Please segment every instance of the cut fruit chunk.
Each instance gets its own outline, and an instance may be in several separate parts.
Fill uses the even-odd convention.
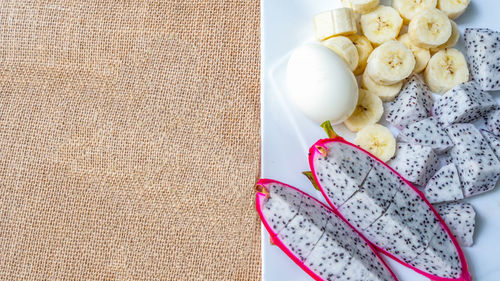
[[[452,163],[443,167],[434,174],[427,184],[424,190],[424,194],[429,201],[431,204],[449,202],[460,200],[464,198],[462,189],[456,166]]]
[[[469,81],[469,70],[464,55],[456,49],[452,48],[448,49],[442,50],[433,55],[429,61],[424,73],[424,77],[427,85],[434,93],[442,94],[459,84]]]
[[[368,193],[367,190],[359,190],[338,209],[339,212],[342,213],[343,217],[358,229],[365,229],[381,216],[390,205],[391,201],[386,198],[382,198],[372,197],[372,194]]]
[[[359,59],[358,51],[352,41],[346,37],[342,36],[336,36],[323,41],[322,44],[324,45],[344,59],[344,60],[352,71],[355,70],[358,65]]]
[[[500,90],[500,52],[498,47],[497,47],[500,41],[500,32],[495,31],[485,28],[466,28],[464,34],[464,38],[467,56],[471,66],[470,65],[473,80],[479,84],[482,90],[489,91],[493,91]]]
[[[348,8],[341,8],[319,14],[314,17],[314,23],[316,38],[320,41],[327,39],[334,36],[355,34],[357,31],[357,25],[355,17],[352,9]]]
[[[481,132],[485,139],[488,143],[490,147],[493,151],[499,160],[500,160],[500,136],[498,136],[489,131],[483,130]]]
[[[410,49],[400,42],[396,41],[388,41],[375,49],[370,55],[368,59],[366,70],[367,73],[376,83],[384,85],[392,85],[398,83],[411,75],[415,67],[415,57]]]
[[[393,101],[398,95],[403,85],[402,81],[398,83],[391,85],[382,85],[377,83],[371,79],[369,75],[365,72],[362,76],[361,81],[361,86],[365,89],[372,93],[376,94],[381,100],[386,102]]]
[[[470,3],[470,0],[439,0],[437,5],[438,9],[439,9],[445,13],[450,19],[455,19],[457,18],[464,13]]]
[[[355,70],[353,71],[355,75],[359,75],[363,73],[365,70],[367,63],[368,58],[371,53],[373,50],[373,48],[369,40],[365,37],[357,34],[354,34],[347,37],[353,42],[353,43],[357,49],[358,53],[359,61],[357,66]]]
[[[416,144],[399,143],[397,149],[395,158],[390,162],[390,166],[392,167],[404,177],[411,182],[421,185],[425,185],[432,176],[433,176],[437,169],[438,157],[432,148]]]
[[[379,45],[391,40],[394,40],[398,35],[400,31],[403,24],[403,20],[397,11],[391,7],[381,5],[371,12],[363,15],[361,17],[360,23],[363,34],[375,45]]]
[[[454,47],[458,41],[460,37],[460,31],[457,24],[453,21],[450,20],[452,27],[452,33],[450,37],[447,42],[437,47],[432,48],[431,47],[430,52],[434,54],[435,53],[445,49]]]
[[[489,130],[494,134],[498,136],[500,136],[500,109],[496,109],[498,110],[493,110],[486,114],[485,116],[486,124]]]
[[[451,231],[456,238],[460,245],[464,247],[469,247],[473,245],[473,238],[475,227],[475,218],[476,214],[471,204],[467,203],[453,203],[449,204],[445,204],[436,206],[436,209],[446,223],[449,227]]]
[[[369,125],[375,124],[379,121],[383,114],[383,105],[381,99],[376,95],[371,93],[366,90],[360,89],[358,97],[358,103],[356,108],[353,113],[343,124],[350,130],[354,132],[358,132],[363,128]]]
[[[431,56],[429,50],[424,48],[419,47],[413,44],[408,34],[404,34],[398,38],[398,41],[402,43],[409,48],[412,52],[415,58],[416,63],[413,72],[415,74],[422,72],[426,67],[428,62],[429,61]]]
[[[370,12],[377,8],[379,4],[379,0],[341,0],[342,4],[346,7],[348,8],[352,8],[355,13],[361,14],[365,14]]]
[[[437,0],[392,0],[392,6],[399,12],[403,19],[405,24],[407,24],[422,10],[432,8],[436,8]]]
[[[435,9],[423,9],[416,15],[413,18],[409,24],[408,33],[413,43],[418,46],[424,48],[431,48],[440,46],[448,41],[452,33],[452,27],[449,19],[444,13],[437,9]]]
[[[383,161],[387,161],[393,157],[395,152],[396,146],[396,142],[394,137],[388,128],[378,124],[374,124],[365,127],[359,131],[356,137],[354,142],[361,147],[365,149]]]
[[[436,153],[440,154],[445,152],[449,150],[453,145],[451,140],[443,128],[439,125],[437,120],[432,117],[428,117],[430,118],[423,119],[410,125],[406,128],[400,131],[397,138],[399,141],[412,144],[416,144],[429,147],[433,149]]]
[[[273,231],[278,232],[282,230],[291,220],[297,216],[303,198],[303,194],[297,191],[289,190],[280,185],[274,184],[269,187],[270,196],[265,199],[265,203],[262,209],[263,214],[268,218],[268,222]]]

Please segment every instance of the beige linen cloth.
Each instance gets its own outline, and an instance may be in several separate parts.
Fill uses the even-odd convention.
[[[72,0],[46,1],[0,0],[0,280],[260,280],[260,224],[254,208],[253,185],[259,174],[259,43],[259,0],[171,0],[167,1],[111,0],[80,1]]]

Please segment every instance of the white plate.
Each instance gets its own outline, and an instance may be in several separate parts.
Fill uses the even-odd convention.
[[[262,177],[276,179],[300,188],[322,200],[321,194],[312,188],[301,172],[308,170],[307,150],[315,141],[326,136],[319,126],[301,115],[287,100],[284,84],[285,65],[290,52],[298,46],[313,39],[312,18],[316,13],[341,6],[338,0],[261,0],[261,61],[261,68],[262,172]],[[477,224],[474,247],[464,248],[474,280],[487,281],[498,281],[500,277],[500,222],[500,187],[494,191],[469,199],[477,212]],[[269,234],[263,228],[262,239],[263,281],[295,281],[312,279],[297,266],[278,248],[269,245]],[[461,31],[466,27],[487,27],[500,31],[500,0],[482,0],[472,2],[465,14],[457,20]],[[401,281],[418,281],[427,279],[388,259],[389,263]],[[336,128],[346,139],[352,140],[353,135],[341,126]],[[500,101],[500,93],[493,93],[497,101]],[[464,41],[460,41],[457,48],[462,49]]]

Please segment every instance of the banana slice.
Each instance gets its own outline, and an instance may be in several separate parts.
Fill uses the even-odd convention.
[[[341,1],[344,6],[345,7],[352,8],[355,13],[361,14],[365,14],[370,12],[374,10],[379,4],[379,0],[341,0]]]
[[[356,47],[351,40],[346,37],[342,36],[337,36],[328,39],[322,42],[323,45],[327,47],[333,51],[345,60],[349,67],[352,71],[356,69],[358,65],[359,60],[359,56],[358,51]]]
[[[437,9],[425,9],[414,16],[409,25],[408,33],[414,45],[424,48],[433,48],[446,43],[450,37],[452,32],[452,27],[449,19],[444,13]]]
[[[400,31],[403,24],[403,20],[397,11],[391,7],[385,6],[380,6],[371,12],[363,15],[361,17],[360,23],[363,34],[374,44],[379,45],[385,42],[395,39],[398,35]]]
[[[358,133],[354,141],[357,145],[371,153],[382,161],[386,162],[390,160],[394,155],[396,150],[396,141],[389,129],[381,125],[377,124],[373,124],[365,127],[360,131]]]
[[[389,41],[376,48],[370,55],[368,59],[366,70],[367,73],[376,83],[384,85],[392,85],[398,83],[412,74],[415,66],[415,58],[410,49],[400,42],[396,41]]]
[[[452,25],[452,33],[448,41],[445,43],[435,48],[431,48],[430,51],[433,54],[439,51],[444,49],[453,47],[458,41],[460,37],[460,31],[457,25],[454,21],[450,20],[450,21]]]
[[[422,10],[430,8],[436,8],[437,0],[393,0],[392,5],[400,14],[405,24],[408,24],[412,18]]]
[[[425,69],[430,58],[431,57],[430,52],[428,49],[421,48],[412,44],[411,40],[408,34],[404,34],[398,38],[398,41],[402,43],[409,48],[412,52],[415,58],[416,63],[413,72],[415,74],[422,72]]]
[[[455,19],[457,18],[464,13],[470,3],[470,0],[439,0],[437,6],[437,8],[444,12],[450,19]]]
[[[358,64],[355,70],[353,71],[355,75],[359,75],[363,73],[365,70],[367,64],[367,60],[369,56],[373,50],[373,48],[369,40],[365,37],[361,35],[355,34],[347,37],[352,41],[352,42],[355,46],[357,50],[359,59]]]
[[[316,37],[320,42],[331,37],[339,35],[346,35],[355,34],[357,31],[357,23],[352,9],[348,8],[341,8],[317,14],[314,18],[314,24]]]
[[[359,90],[358,102],[357,106],[353,113],[343,124],[351,131],[356,133],[366,126],[374,124],[378,122],[382,116],[384,111],[382,102],[380,98],[364,89]]]
[[[456,49],[451,48],[449,49],[442,50],[432,56],[424,73],[424,78],[427,85],[433,92],[442,94],[457,85],[469,81],[469,70],[464,55]]]
[[[382,85],[377,83],[371,79],[369,75],[365,71],[361,78],[361,84],[362,88],[366,89],[370,92],[377,95],[382,101],[387,102],[393,101],[398,95],[403,85],[403,80],[397,83],[392,85]]]

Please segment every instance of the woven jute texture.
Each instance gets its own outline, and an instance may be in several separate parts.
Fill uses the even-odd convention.
[[[1,0],[0,5],[0,280],[260,280],[260,225],[254,208],[253,185],[259,174],[259,43],[259,0],[180,0],[158,1],[120,0],[78,1],[72,0],[44,1]]]

